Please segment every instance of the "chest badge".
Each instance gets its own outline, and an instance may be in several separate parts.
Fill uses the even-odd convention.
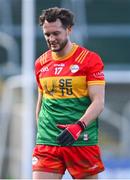
[[[71,64],[70,69],[72,73],[75,73],[79,70],[79,66],[77,65],[72,65]]]

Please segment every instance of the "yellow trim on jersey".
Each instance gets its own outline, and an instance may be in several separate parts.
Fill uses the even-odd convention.
[[[54,52],[52,52],[52,56],[53,60],[62,60],[60,61],[65,60],[69,58],[74,54],[78,47],[78,45],[77,44],[73,44],[73,46],[71,50],[67,55],[63,56],[59,56]]]
[[[88,95],[88,92],[86,78],[85,76],[72,76],[74,77],[68,76],[64,76],[62,77],[50,77],[42,78],[40,79],[40,83],[43,89],[43,97],[46,98],[56,99],[71,98],[78,98],[83,97]]]
[[[85,50],[81,51],[81,52],[77,58],[76,57],[75,61],[79,62],[78,61],[82,55],[87,51]]]
[[[42,65],[46,62],[47,58],[47,52],[45,53],[41,56],[39,60],[41,65]]]
[[[94,81],[88,81],[88,85],[105,85],[105,81],[103,80],[98,80]]]
[[[82,64],[84,60],[87,56],[89,52],[88,50],[84,55],[85,56],[81,59],[80,57],[80,64]]]
[[[87,55],[88,55],[89,51],[83,50],[76,59],[75,61],[81,64],[82,64]]]

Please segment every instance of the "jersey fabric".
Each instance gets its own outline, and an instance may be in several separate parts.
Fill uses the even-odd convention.
[[[35,74],[39,89],[43,94],[41,109],[39,114],[38,123],[38,128],[36,144],[44,144],[49,145],[60,146],[57,141],[58,136],[62,130],[57,127],[57,124],[73,124],[77,122],[85,112],[88,107],[91,103],[88,92],[88,86],[99,85],[103,85],[105,84],[103,71],[104,67],[103,63],[100,57],[94,52],[88,50],[76,44],[73,44],[73,48],[71,50],[66,56],[62,57],[58,56],[53,51],[49,50],[43,54],[36,60],[35,65]],[[72,146],[79,146],[94,145],[98,143],[98,119],[92,121],[92,123],[88,125],[84,131],[80,136],[77,141],[76,140]]]

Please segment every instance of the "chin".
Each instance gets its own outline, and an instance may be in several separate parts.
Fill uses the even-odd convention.
[[[54,52],[58,52],[62,50],[60,49],[58,49],[52,48],[50,49]]]

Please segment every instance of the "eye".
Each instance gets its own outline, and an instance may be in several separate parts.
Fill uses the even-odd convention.
[[[45,36],[48,37],[50,36],[50,33],[45,33]]]
[[[54,36],[57,36],[61,33],[58,31],[54,32],[53,33]]]

